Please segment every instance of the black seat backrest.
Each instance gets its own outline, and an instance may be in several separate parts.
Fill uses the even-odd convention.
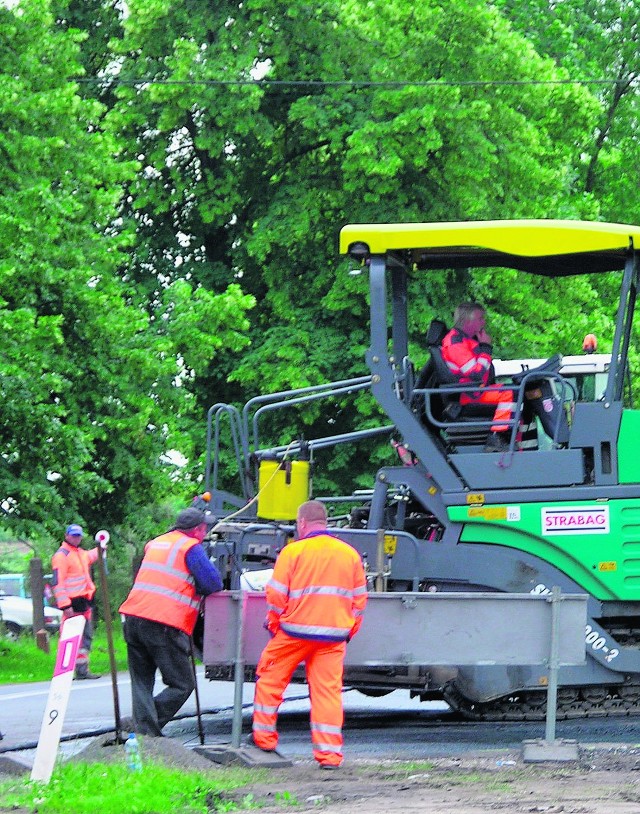
[[[442,356],[441,349],[441,343],[448,331],[446,324],[442,320],[432,319],[426,336],[429,352],[429,358],[418,374],[415,385],[416,389],[434,389],[446,384],[453,384],[458,382],[450,372]],[[412,400],[412,408],[419,416],[422,423],[427,424],[425,412],[425,397],[421,394],[415,394]],[[433,396],[430,400],[431,411],[436,419],[441,421],[445,402],[443,398]]]
[[[442,320],[436,319],[432,319],[428,329],[426,338],[428,346],[430,347],[434,345],[439,347],[441,345],[444,338],[448,332],[448,329],[446,325]]]
[[[421,389],[425,388],[429,389],[448,384],[458,384],[458,379],[450,371],[442,355],[441,344],[448,331],[446,324],[442,320],[432,319],[426,337],[430,355],[429,359],[418,375],[415,387]]]

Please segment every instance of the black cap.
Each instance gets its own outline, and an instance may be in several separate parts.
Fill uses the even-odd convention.
[[[188,530],[196,527],[204,523],[207,523],[207,519],[204,512],[195,508],[188,508],[179,512],[174,525],[174,529],[179,530]]]

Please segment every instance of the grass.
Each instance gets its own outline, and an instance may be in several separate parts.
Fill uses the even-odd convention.
[[[257,807],[254,798],[249,794],[239,803],[226,797],[228,792],[261,779],[262,773],[252,770],[224,767],[208,772],[173,769],[149,762],[140,773],[129,772],[124,761],[124,751],[122,763],[91,764],[72,761],[56,765],[49,785],[18,777],[0,783],[0,810],[18,810],[32,814],[84,814],[89,811],[98,811],[102,814],[209,814]],[[39,650],[31,636],[25,635],[16,641],[0,640],[0,683],[24,683],[51,680],[55,662],[58,636],[51,637],[49,655]],[[91,669],[96,672],[109,673],[110,663],[105,627],[101,625],[95,636],[90,659]],[[116,663],[119,670],[127,670],[126,649],[120,625],[116,624],[113,632]],[[294,805],[293,799],[286,792],[281,802],[286,805]]]
[[[300,804],[297,798],[289,792],[285,791],[286,792],[276,792],[274,796],[275,803],[276,803],[282,806],[296,806]],[[253,796],[248,794],[248,798],[245,802],[253,802]]]
[[[50,653],[46,654],[37,648],[34,638],[28,635],[23,635],[16,642],[0,638],[0,684],[47,681],[51,679],[55,663],[58,635],[52,636],[50,642]],[[94,638],[90,660],[92,672],[108,674],[110,670],[110,662],[105,627],[101,623]],[[127,670],[126,647],[119,624],[115,624],[113,630],[114,648],[118,670]]]
[[[521,775],[520,771],[513,771],[506,773],[500,773],[499,777],[476,771],[465,774],[463,773],[452,773],[448,775],[444,775],[450,782],[458,785],[471,784],[481,784],[489,791],[510,791],[512,785]]]
[[[168,768],[155,764],[145,764],[141,772],[129,772],[125,764],[92,764],[72,762],[60,765],[55,769],[49,784],[15,779],[0,783],[0,797],[4,809],[17,809],[34,814],[77,814],[95,810],[103,814],[208,814],[256,807],[253,795],[248,795],[239,803],[226,799],[226,793],[258,779],[260,774],[255,769],[221,768],[211,772],[189,771]]]

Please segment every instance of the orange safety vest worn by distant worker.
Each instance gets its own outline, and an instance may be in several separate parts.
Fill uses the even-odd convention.
[[[94,598],[96,587],[91,577],[90,568],[98,560],[98,547],[88,550],[68,544],[65,540],[52,558],[53,575],[52,586],[56,603],[59,608],[65,608],[71,606],[71,600],[80,597],[90,600]]]
[[[145,548],[144,557],[130,593],[119,609],[121,613],[146,619],[177,628],[190,636],[197,620],[200,597],[195,590],[195,581],[186,564],[186,554],[194,546],[199,544],[198,540],[175,530],[164,534],[148,542]]]
[[[315,532],[298,541],[290,543],[280,552],[272,577],[266,587],[267,609],[267,627],[273,634],[280,628],[289,636],[326,641],[345,641],[356,633],[362,622],[362,616],[367,600],[366,580],[360,556],[352,547],[324,532]]]

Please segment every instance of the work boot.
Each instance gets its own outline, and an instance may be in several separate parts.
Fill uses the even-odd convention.
[[[85,673],[79,674],[75,672],[74,679],[79,680],[93,680],[102,678],[101,674],[95,674],[89,671]]]
[[[341,768],[342,764],[342,763],[338,764],[326,763],[319,763],[319,768],[323,770],[337,770]]]
[[[505,437],[505,433],[500,433],[492,432],[489,436],[484,447],[484,452],[504,452],[508,451],[510,447],[509,443]]]
[[[255,741],[252,733],[247,736],[245,740],[244,745],[259,749],[265,752],[275,752],[275,749],[269,749],[259,746]]]

